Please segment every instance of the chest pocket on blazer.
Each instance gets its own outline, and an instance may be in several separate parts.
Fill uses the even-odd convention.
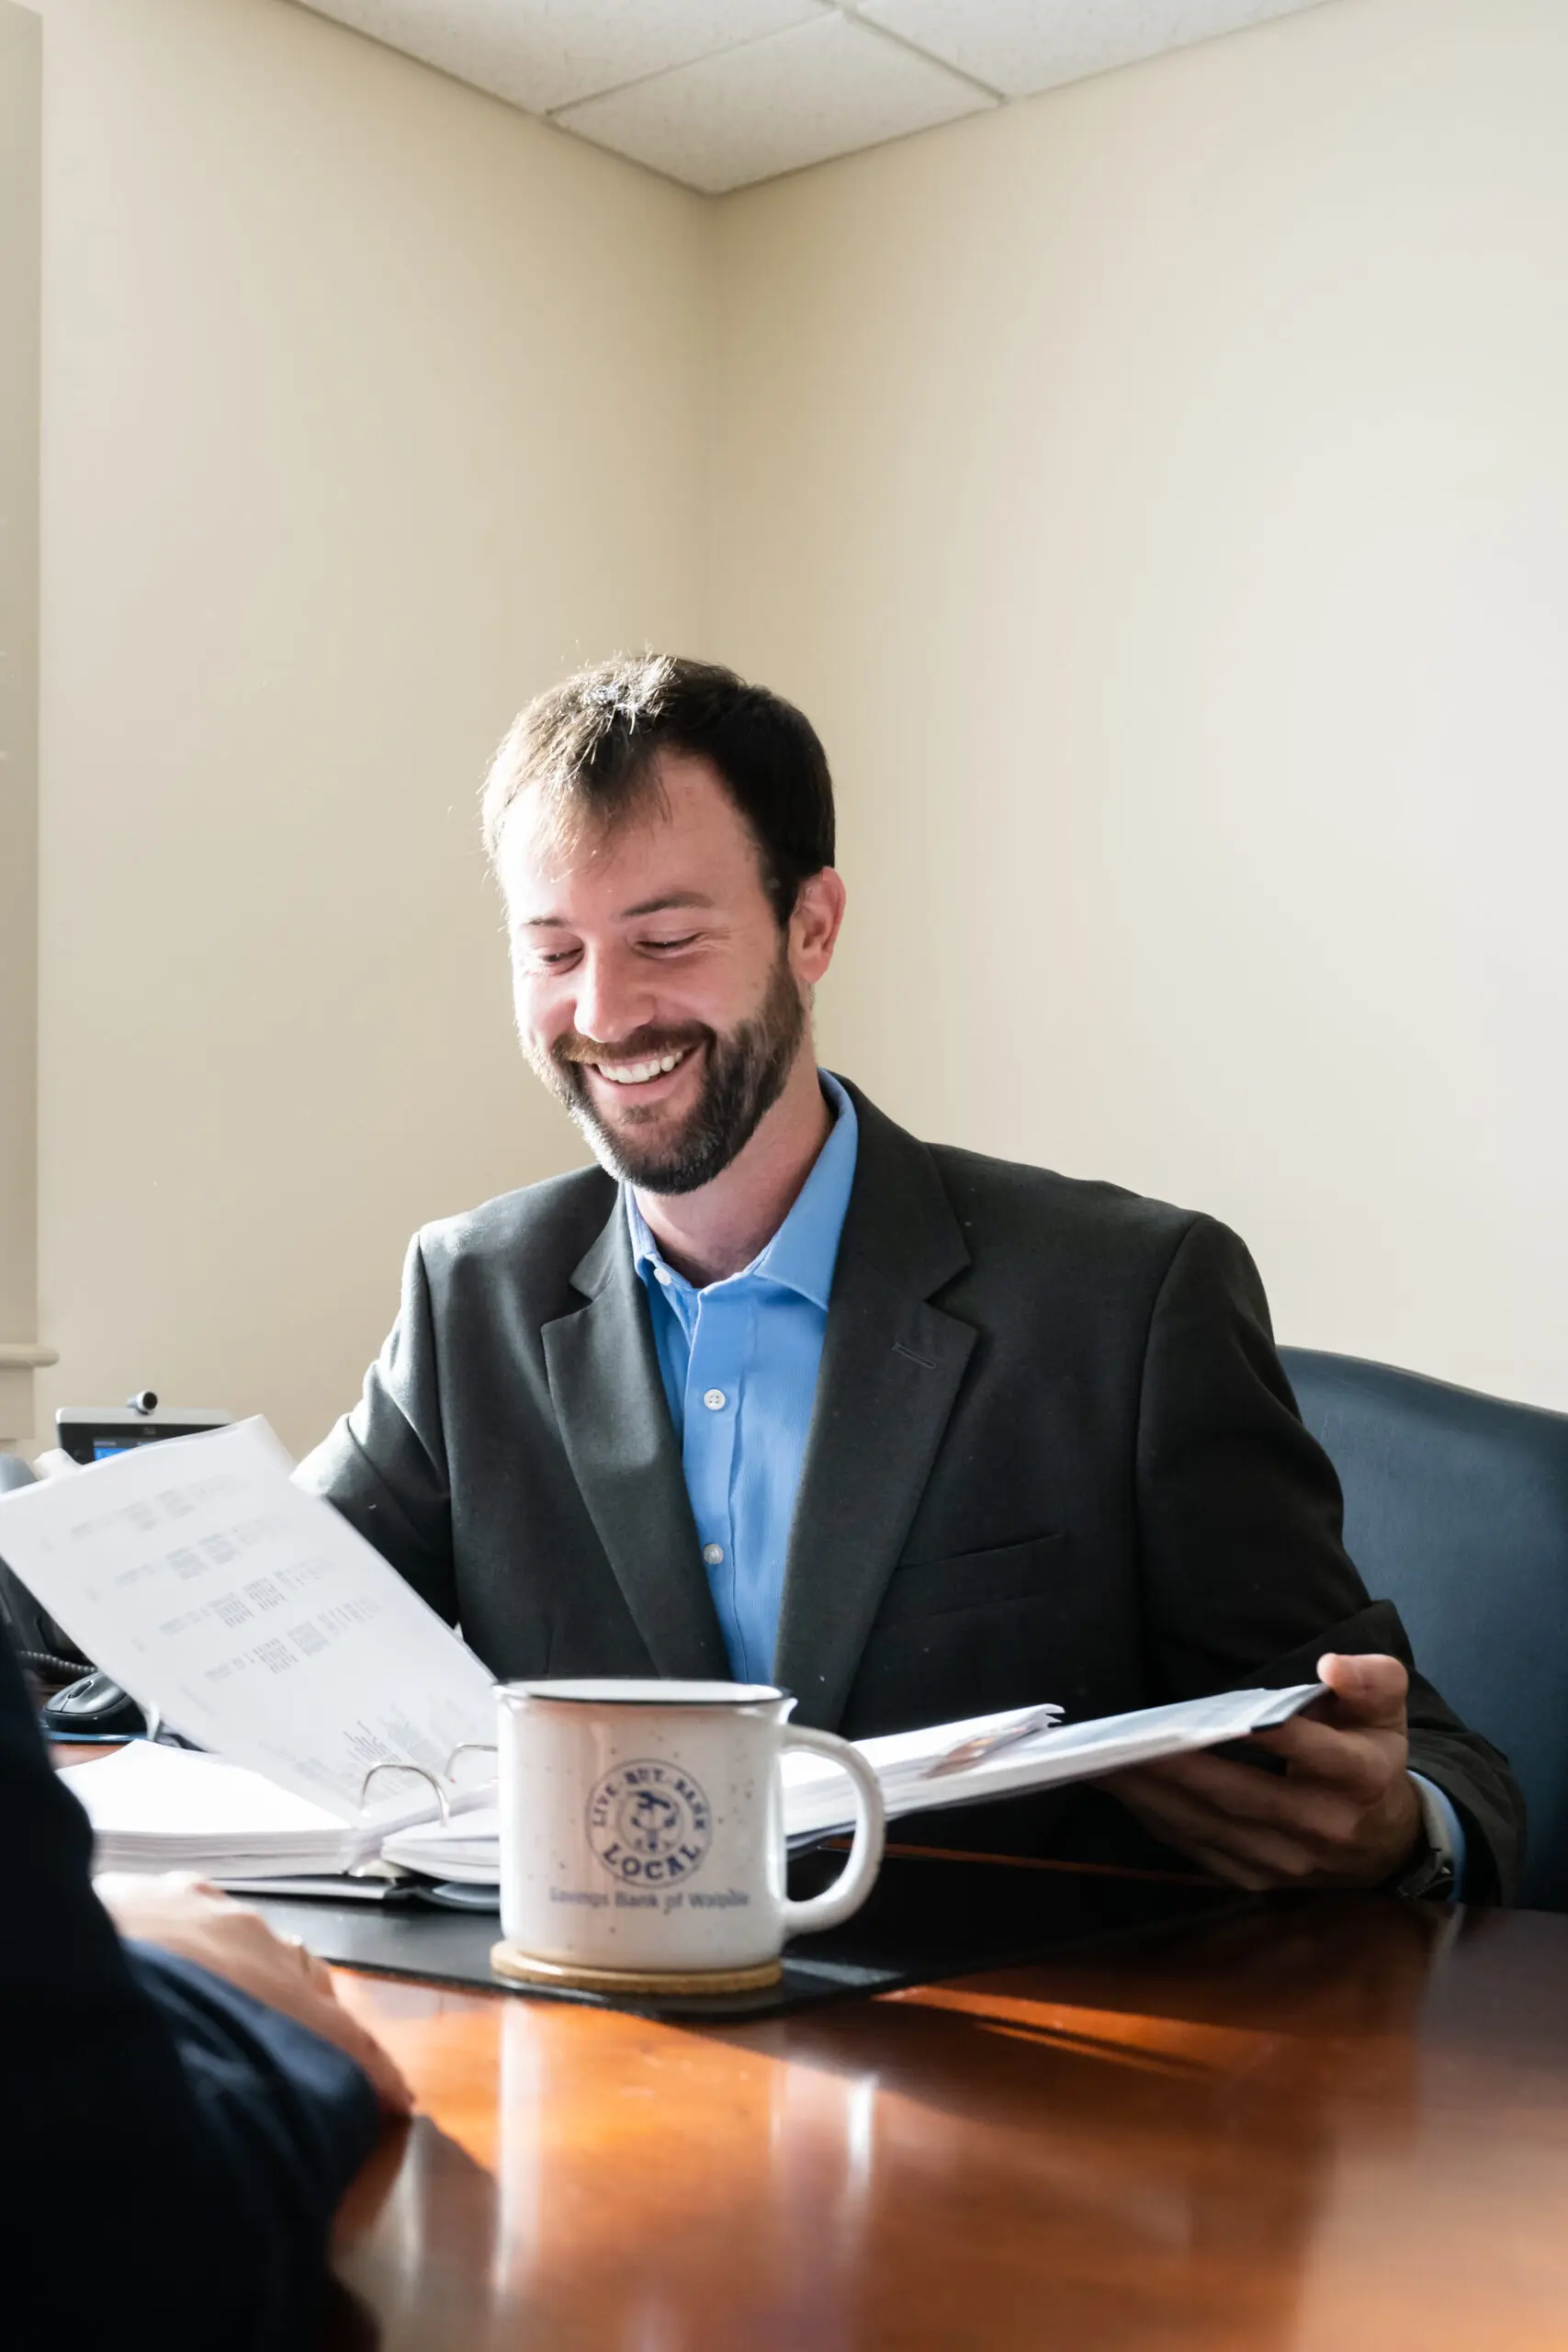
[[[873,1623],[840,1729],[853,1738],[1060,1698],[1062,1626],[1074,1613],[1066,1538],[1050,1533],[1004,1546],[896,1569]]]
[[[918,1619],[1048,1597],[1062,1562],[1066,1539],[1058,1533],[1047,1533],[1015,1544],[898,1568],[892,1577],[874,1622],[875,1631]]]

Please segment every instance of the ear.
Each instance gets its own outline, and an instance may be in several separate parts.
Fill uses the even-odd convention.
[[[792,971],[803,985],[813,986],[825,975],[830,964],[846,905],[846,888],[839,873],[827,866],[802,882],[789,922],[789,950]]]

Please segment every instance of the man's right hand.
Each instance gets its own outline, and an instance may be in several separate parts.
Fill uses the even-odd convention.
[[[393,2059],[340,2002],[328,1967],[301,1944],[276,1935],[261,1917],[208,1883],[182,1872],[157,1876],[110,1874],[96,1879],[95,1889],[122,1937],[152,1944],[204,1968],[321,2036],[359,2064],[370,2079],[385,2113],[400,2118],[412,2114],[414,2096]]]

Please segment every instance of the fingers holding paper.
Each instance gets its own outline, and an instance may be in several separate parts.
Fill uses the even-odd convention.
[[[393,2058],[340,2001],[329,1968],[301,1944],[277,1935],[259,1915],[207,1883],[180,1872],[156,1876],[108,1874],[95,1881],[96,1891],[123,1937],[146,1942],[206,1969],[319,2035],[358,2064],[369,2077],[385,2113],[404,2118],[413,2110],[413,2095]]]
[[[1153,1833],[1214,1875],[1252,1891],[1303,1885],[1375,1885],[1392,1878],[1415,1854],[1421,1830],[1421,1811],[1408,1771],[1405,1668],[1393,1657],[1326,1655],[1317,1669],[1330,1695],[1275,1730],[1254,1735],[1250,1745],[1282,1760],[1283,1771],[1269,1771],[1209,1753],[1185,1755],[1109,1777],[1104,1783]]]

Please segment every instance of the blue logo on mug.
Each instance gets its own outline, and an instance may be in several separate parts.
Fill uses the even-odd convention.
[[[672,1886],[697,1871],[705,1858],[713,1837],[711,1812],[702,1788],[678,1765],[649,1759],[624,1763],[604,1775],[591,1792],[586,1816],[587,1839],[600,1862],[624,1884],[657,1888]]]

